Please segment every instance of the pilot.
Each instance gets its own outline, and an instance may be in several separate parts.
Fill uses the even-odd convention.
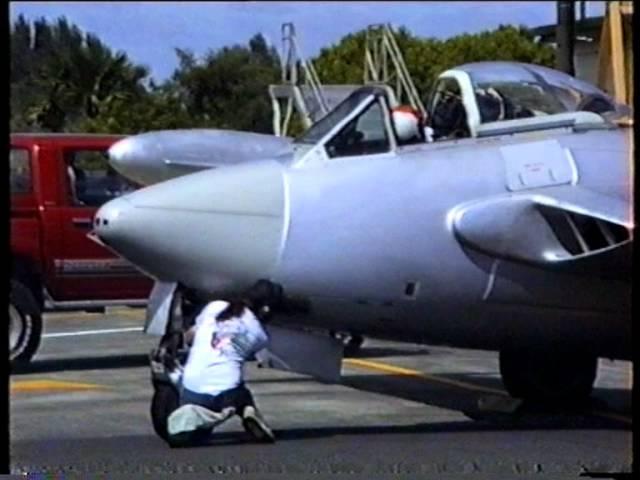
[[[236,414],[241,417],[244,428],[258,441],[271,442],[275,440],[273,433],[260,414],[251,393],[244,383],[243,367],[245,362],[268,344],[268,337],[256,314],[264,321],[268,318],[269,306],[281,293],[268,281],[259,281],[240,298],[227,301],[216,300],[208,304],[197,317],[194,325],[185,335],[185,342],[192,345],[181,377],[180,407],[169,415],[167,422],[168,441],[171,446],[188,446],[200,443],[208,437],[214,427]]]
[[[419,143],[423,143],[427,141],[432,141],[430,138],[432,133],[431,129],[425,126],[425,122],[423,117],[419,111],[410,106],[402,105],[392,109],[391,113],[393,124],[398,140],[399,146],[409,145]]]
[[[482,123],[493,122],[503,120],[505,120],[507,115],[505,101],[503,97],[493,88],[490,87],[486,89],[479,88],[475,90],[477,103]]]
[[[482,123],[531,117],[534,116],[533,112],[524,106],[514,104],[507,96],[501,93],[496,88],[490,87],[485,89],[479,88],[475,90],[477,103]]]

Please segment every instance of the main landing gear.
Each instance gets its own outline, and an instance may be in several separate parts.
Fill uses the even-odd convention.
[[[541,349],[503,349],[500,353],[500,370],[505,387],[511,396],[540,403],[569,404],[577,404],[586,400],[591,393],[596,376],[598,363],[596,356],[588,353],[576,351],[562,351],[550,348]]]

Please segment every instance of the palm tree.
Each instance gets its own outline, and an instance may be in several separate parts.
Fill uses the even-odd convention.
[[[65,18],[61,18],[53,25],[48,25],[44,18],[36,22],[30,42],[31,49],[29,53],[33,60],[32,65],[38,65],[38,69],[32,69],[32,77],[35,89],[40,94],[28,110],[28,118],[37,125],[47,130],[58,131],[71,129],[84,120],[96,117],[116,100],[123,100],[145,95],[145,88],[142,82],[148,75],[147,67],[132,65],[125,53],[121,52],[114,53],[95,36],[91,34],[84,34],[74,25],[70,26]],[[24,36],[24,26],[19,32]]]

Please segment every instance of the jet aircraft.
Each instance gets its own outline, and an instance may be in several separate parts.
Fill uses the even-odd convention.
[[[148,309],[147,332],[163,334],[177,315],[181,292],[193,291],[210,296],[239,291],[259,279],[268,279],[305,307],[294,312],[274,312],[279,338],[305,335],[305,329],[347,331],[380,338],[500,351],[500,372],[509,394],[526,399],[574,400],[588,397],[597,373],[597,358],[631,359],[630,267],[633,230],[631,129],[618,126],[615,119],[628,112],[599,89],[549,68],[510,62],[483,62],[459,66],[440,75],[427,104],[434,141],[400,142],[390,112],[396,105],[391,90],[382,86],[361,87],[293,142],[290,152],[189,174],[151,185],[107,203],[96,214],[94,231],[98,239],[157,280]],[[313,332],[280,353],[280,362],[311,373],[320,362],[326,378],[339,372],[339,350],[315,348],[325,339]]]

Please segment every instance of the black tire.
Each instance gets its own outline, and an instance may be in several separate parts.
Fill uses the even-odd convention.
[[[592,391],[597,372],[598,360],[596,356],[586,353],[582,353],[573,351],[569,353],[559,353],[557,349],[543,349],[539,350],[501,350],[500,355],[500,368],[503,384],[511,396],[538,403],[573,404],[583,402],[588,398]]]
[[[153,427],[157,435],[168,442],[167,420],[170,414],[178,408],[179,404],[179,394],[177,390],[173,385],[166,383],[154,383],[154,392],[151,403],[150,411]]]
[[[33,356],[36,352],[40,344],[42,332],[42,315],[35,298],[31,291],[22,283],[19,280],[11,279],[11,288],[9,310],[9,320],[10,324],[9,333],[10,338],[9,355],[11,366],[17,366],[29,363]]]

